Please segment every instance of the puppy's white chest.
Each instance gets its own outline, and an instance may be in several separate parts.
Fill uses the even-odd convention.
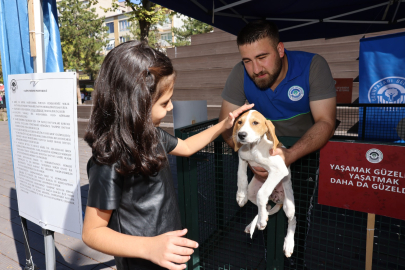
[[[239,157],[246,161],[252,166],[261,166],[265,165],[265,161],[269,156],[269,149],[268,145],[262,144],[260,144],[254,147],[251,147],[247,145],[242,146],[239,150]]]

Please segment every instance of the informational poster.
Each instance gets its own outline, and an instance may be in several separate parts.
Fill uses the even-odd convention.
[[[80,189],[80,178],[78,152],[77,113],[76,96],[76,73],[44,73],[13,75],[9,75],[9,102],[13,161],[18,203],[19,215],[46,229],[81,239],[82,225],[82,213]]]
[[[353,143],[347,142],[336,142],[330,141],[320,151],[319,197],[318,201],[320,204],[358,211],[380,215],[405,220],[405,177],[405,168],[403,165],[405,158],[405,147],[401,146],[374,144]]]

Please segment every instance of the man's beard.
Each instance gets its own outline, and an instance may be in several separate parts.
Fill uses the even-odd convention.
[[[276,62],[275,65],[276,67],[273,73],[271,74],[266,70],[262,71],[258,74],[253,73],[253,80],[258,88],[264,90],[269,88],[274,84],[278,77],[281,71],[282,67],[282,62],[280,58],[276,58]],[[257,77],[265,74],[268,74],[268,77],[262,78]]]

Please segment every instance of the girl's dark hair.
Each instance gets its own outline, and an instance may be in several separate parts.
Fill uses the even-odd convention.
[[[151,112],[153,104],[165,93],[167,89],[158,82],[165,82],[164,78],[175,73],[170,59],[162,53],[151,48],[144,43],[133,41],[129,41],[114,48],[105,57],[95,84],[95,94],[92,112],[84,139],[92,149],[93,156],[100,164],[111,165],[116,163],[115,170],[122,175],[139,174],[151,176],[156,174],[163,166],[166,160],[165,154],[158,150],[159,140],[158,132],[152,121]]]
[[[249,23],[241,29],[241,30],[238,34],[237,39],[237,43],[238,47],[242,45],[249,44],[253,43],[259,40],[264,38],[268,38],[277,46],[279,42],[279,34],[277,26],[273,22],[265,20],[258,20]]]

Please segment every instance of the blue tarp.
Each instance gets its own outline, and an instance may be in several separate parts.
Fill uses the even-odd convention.
[[[33,60],[30,54],[29,31],[28,13],[27,0],[0,0],[0,48],[3,72],[4,83],[6,92],[6,98],[8,97],[7,92],[7,79],[9,74],[19,74],[34,73]],[[56,0],[42,0],[44,24],[45,65],[47,72],[63,72],[62,52],[61,49],[59,31],[57,19]]]
[[[13,74],[25,74],[34,72],[33,59],[30,53],[28,7],[27,0],[0,0],[0,47],[2,67],[5,90],[6,98],[6,103],[9,104],[8,99],[8,75]],[[44,24],[45,68],[45,72],[63,72],[63,68],[62,55],[57,17],[56,0],[42,0]],[[8,117],[10,119],[9,110]],[[10,121],[9,123],[9,131],[10,129]]]
[[[359,102],[365,104],[405,104],[405,33],[399,33],[390,35],[361,39],[360,42],[359,65]],[[405,117],[405,109],[396,107],[390,108],[382,107],[380,108],[367,108],[367,115],[366,120],[362,119],[362,111],[360,111],[360,119],[359,126],[362,127],[364,120],[366,125],[365,130],[365,139],[396,141],[400,139],[396,131],[399,121]],[[359,128],[359,137],[362,137],[362,128]]]

